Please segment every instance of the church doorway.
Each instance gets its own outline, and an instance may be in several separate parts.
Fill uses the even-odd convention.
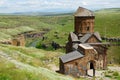
[[[89,61],[87,65],[88,69],[87,70],[87,75],[90,76],[95,76],[95,71],[94,62],[93,61]]]
[[[90,64],[90,69],[94,69],[93,63],[91,61]]]

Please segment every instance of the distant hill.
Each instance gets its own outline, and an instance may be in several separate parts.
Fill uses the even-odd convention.
[[[108,8],[104,9],[96,10],[95,12],[99,13],[103,13],[114,12],[120,12],[120,8]]]
[[[14,13],[0,13],[0,15],[25,15],[38,16],[54,16],[57,15],[55,16],[60,15],[70,15],[74,13],[72,12],[18,12]]]
[[[31,12],[33,11],[29,12],[23,12],[9,13],[0,13],[0,15],[25,15],[38,16],[52,16],[65,15],[70,15],[74,14],[74,11],[58,12],[38,12],[40,11],[36,12]],[[119,12],[120,10],[120,8],[106,8],[104,9],[96,10],[95,12],[99,13],[103,13],[114,12]]]

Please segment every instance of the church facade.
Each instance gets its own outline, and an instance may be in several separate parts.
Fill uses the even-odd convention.
[[[102,43],[102,40],[100,35],[99,32],[94,32],[94,28],[95,16],[93,12],[87,9],[80,7],[79,7],[75,13],[74,16],[75,25],[74,26],[74,32],[70,32],[69,36],[68,37],[68,41],[66,45],[66,54],[62,56],[59,58],[60,62],[59,69],[60,67],[60,73],[67,74],[65,75],[79,76],[83,76],[87,75],[87,71],[90,69],[93,69],[93,74],[95,77],[95,69],[106,69],[107,67],[107,58],[106,60],[107,54],[107,48],[106,43]]]

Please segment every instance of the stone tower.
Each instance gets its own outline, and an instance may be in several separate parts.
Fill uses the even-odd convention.
[[[87,9],[80,7],[79,7],[75,13],[74,16],[75,20],[74,24],[75,22],[75,27],[74,28],[75,32],[74,30],[75,34],[79,35],[80,34],[82,34],[83,35],[87,33],[93,33],[94,31],[94,21],[95,17],[93,12]]]

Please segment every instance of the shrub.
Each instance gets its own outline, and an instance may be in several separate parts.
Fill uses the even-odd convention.
[[[8,74],[0,73],[0,80],[12,80],[10,76]]]
[[[104,76],[107,77],[112,78],[112,76],[107,74]]]
[[[119,76],[119,73],[118,72],[114,72],[113,75],[114,76]]]

